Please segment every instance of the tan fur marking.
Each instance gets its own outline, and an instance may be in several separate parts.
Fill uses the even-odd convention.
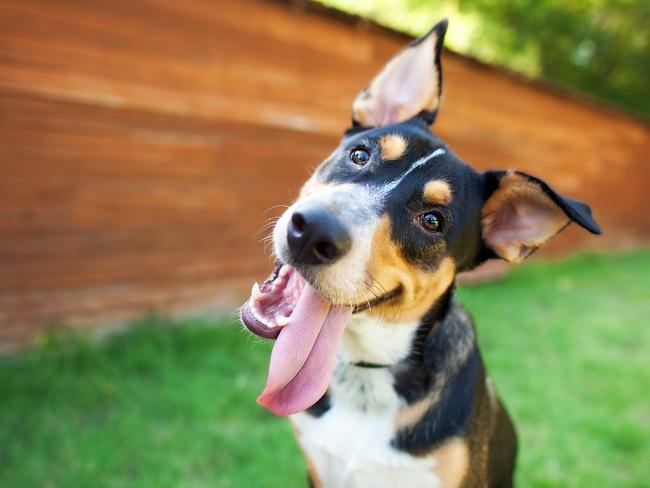
[[[383,159],[388,160],[396,160],[403,156],[407,147],[407,142],[402,136],[395,134],[384,135],[380,140],[380,145]]]
[[[494,385],[490,377],[486,375],[486,390],[488,395],[489,407],[489,429],[490,435],[493,434],[496,426],[496,421],[499,407],[499,403],[497,397]]]
[[[312,482],[314,488],[321,488],[323,485],[318,476],[313,463],[307,454],[303,451],[306,461],[307,465],[307,469]]]
[[[520,262],[539,246],[543,244],[566,226],[571,221],[560,208],[536,185],[513,171],[501,178],[499,186],[486,202],[482,210],[482,224],[483,236],[497,254],[511,262]],[[490,235],[499,229],[498,216],[505,210],[514,211],[513,202],[519,202],[521,206],[535,207],[537,213],[546,214],[543,220],[538,218],[539,222],[534,226],[528,229],[521,228],[512,230],[513,238],[508,240],[501,239],[490,242]]]
[[[314,464],[311,459],[308,455],[305,449],[304,450],[300,441],[301,435],[300,430],[295,424],[291,423],[294,432],[294,436],[303,455],[306,461],[307,467],[308,472],[311,479],[315,488],[320,488],[323,486],[317,473]]]
[[[391,235],[391,225],[387,216],[383,216],[373,237],[372,244],[371,258],[368,265],[368,272],[375,282],[381,284],[382,289],[377,292],[386,292],[399,287],[403,288],[400,296],[396,299],[371,308],[368,313],[373,316],[378,316],[395,323],[408,322],[421,318],[429,309],[437,298],[451,285],[455,276],[455,265],[451,257],[444,257],[437,270],[431,271],[419,269],[406,261],[397,245],[393,241]]]
[[[465,440],[459,437],[453,437],[436,449],[430,455],[435,459],[436,464],[433,470],[436,476],[440,478],[442,486],[446,488],[453,488],[461,486],[466,477],[469,466],[469,449]]]
[[[399,431],[413,426],[417,424],[431,407],[436,399],[437,395],[429,394],[423,398],[399,410],[395,416],[394,423],[396,431]]]
[[[431,204],[448,205],[452,199],[452,193],[450,185],[445,180],[432,180],[425,185],[423,193],[425,199]]]

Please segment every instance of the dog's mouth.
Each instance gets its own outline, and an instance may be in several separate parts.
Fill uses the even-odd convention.
[[[272,351],[266,387],[257,401],[279,415],[289,415],[307,409],[322,397],[329,383],[334,366],[338,344],[351,314],[394,298],[399,294],[399,288],[368,302],[356,306],[336,305],[324,298],[290,265],[278,263],[270,276],[262,285],[254,284],[249,299],[241,309],[241,321],[253,333],[263,338],[277,339]]]
[[[250,298],[243,306],[241,312],[241,319],[245,326],[253,333],[263,338],[274,339],[278,337],[281,328],[289,324],[295,305],[306,282],[292,267],[277,262],[274,270],[267,280],[260,285],[255,282],[252,288]]]

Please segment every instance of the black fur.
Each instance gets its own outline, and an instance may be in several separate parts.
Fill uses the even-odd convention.
[[[413,340],[410,353],[399,365],[393,373],[395,390],[409,404],[417,401],[424,397],[430,389],[432,376],[431,372],[432,362],[436,360],[426,352],[432,340],[433,331],[438,320],[446,316],[450,306],[454,287],[450,287],[435,304],[422,320]]]
[[[420,455],[430,451],[437,445],[448,438],[466,434],[469,425],[472,417],[476,387],[478,379],[483,377],[483,368],[477,348],[474,346],[469,356],[456,373],[450,377],[442,390],[439,401],[434,404],[414,426],[397,432],[391,444],[397,448],[415,455]],[[450,345],[444,340],[437,344],[432,340],[430,347],[439,349],[432,354],[438,354],[440,358],[444,358],[444,353],[441,349],[441,344]]]
[[[316,403],[309,408],[306,412],[310,415],[317,418],[320,417],[328,411],[331,407],[330,399],[327,391]]]

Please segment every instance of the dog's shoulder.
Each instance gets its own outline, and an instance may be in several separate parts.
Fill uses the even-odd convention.
[[[397,448],[416,456],[428,452],[452,438],[462,438],[467,435],[473,414],[477,391],[484,387],[483,380],[485,376],[482,360],[476,343],[474,327],[470,316],[456,300],[452,300],[447,312],[425,337],[423,342],[401,366],[395,376],[395,388],[406,402],[398,411],[395,422],[396,430],[393,443]]]

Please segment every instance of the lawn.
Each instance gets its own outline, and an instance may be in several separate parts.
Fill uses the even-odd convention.
[[[305,485],[305,468],[288,423],[257,406],[254,399],[264,384],[269,345],[246,335],[226,317],[223,327],[213,327],[219,321],[194,319],[177,324],[151,315],[126,332],[118,333],[99,343],[85,338],[63,334],[44,336],[32,350],[0,359],[0,486],[15,487],[131,487],[292,487]],[[532,263],[521,266],[501,281],[464,288],[459,292],[468,309],[477,317],[479,338],[488,368],[518,427],[521,447],[517,476],[519,487],[648,486],[650,471],[650,250],[611,256],[579,255],[559,263]]]

